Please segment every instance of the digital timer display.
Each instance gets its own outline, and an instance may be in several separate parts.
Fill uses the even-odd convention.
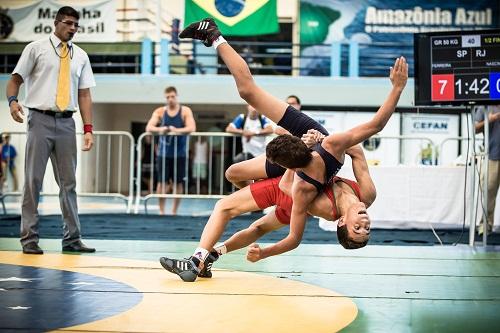
[[[441,104],[461,104],[476,103],[483,104],[500,103],[500,30],[485,30],[481,31],[466,31],[439,33],[415,34],[415,105]]]

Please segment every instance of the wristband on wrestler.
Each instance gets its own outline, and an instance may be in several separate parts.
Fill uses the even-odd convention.
[[[8,104],[10,108],[11,103],[14,101],[18,102],[17,96],[13,95],[11,96],[9,96],[8,99]]]
[[[84,124],[83,128],[84,134],[89,133],[93,134],[93,125],[91,124]]]
[[[216,39],[214,40],[212,45],[214,49],[217,49],[218,46],[224,43],[228,43],[227,42],[223,36],[222,35],[220,36]]]

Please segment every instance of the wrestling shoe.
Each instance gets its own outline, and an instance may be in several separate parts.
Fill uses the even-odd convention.
[[[182,31],[179,35],[180,38],[191,38],[201,40],[205,46],[210,47],[213,43],[221,34],[216,24],[212,18],[206,18],[202,20],[191,24]]]
[[[160,260],[161,265],[168,271],[177,275],[185,282],[194,282],[201,271],[196,263],[197,261],[199,265],[199,259],[191,257],[188,259],[178,260],[165,257],[161,257]]]
[[[215,251],[211,251],[205,261],[203,269],[199,272],[198,277],[207,278],[211,278],[212,274],[211,269],[214,262],[218,260],[219,256],[219,254]]]

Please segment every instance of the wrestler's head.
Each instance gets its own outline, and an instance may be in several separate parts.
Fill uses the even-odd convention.
[[[365,246],[368,242],[370,235],[370,219],[367,213],[365,204],[362,202],[357,202],[348,207],[344,215],[339,218],[337,228],[337,236],[340,244],[347,249],[357,249]]]
[[[304,143],[301,139],[290,135],[280,135],[272,140],[266,147],[266,158],[272,163],[277,164],[283,167],[290,169],[304,168],[309,164],[312,159],[312,155],[311,151]]]

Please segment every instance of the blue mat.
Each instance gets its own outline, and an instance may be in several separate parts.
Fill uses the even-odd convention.
[[[80,218],[83,236],[87,239],[113,239],[136,240],[161,240],[194,241],[198,240],[208,217],[176,216],[141,215],[123,214],[81,214]],[[370,244],[386,245],[432,245],[439,244],[431,230],[420,230],[377,229],[373,228]],[[307,224],[302,243],[337,243],[336,233],[325,231],[319,228],[316,219],[311,219]],[[60,215],[40,216],[40,237],[58,239],[62,238],[62,223]],[[20,215],[5,215],[0,218],[0,237],[19,237]],[[238,217],[229,223],[223,236],[225,240],[236,232],[245,228],[263,215],[255,213]],[[437,233],[444,244],[453,244],[460,238],[461,230],[454,229],[448,230],[439,229]],[[275,242],[284,238],[290,230],[286,227],[262,237],[262,241]],[[500,245],[500,234],[494,233],[488,239],[488,244],[495,245]],[[464,230],[460,243],[468,243],[468,230]]]

